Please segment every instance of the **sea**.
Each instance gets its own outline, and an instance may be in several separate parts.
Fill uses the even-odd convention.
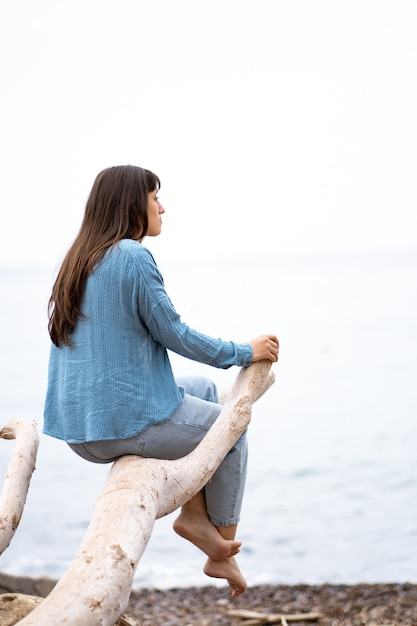
[[[243,543],[238,562],[250,585],[260,584],[417,582],[417,250],[355,250],[284,254],[239,258],[193,259],[164,257],[158,261],[169,294],[182,319],[197,330],[221,338],[244,342],[262,333],[276,333],[280,341],[280,360],[273,367],[277,382],[254,406],[248,436],[250,451],[248,477],[238,537]],[[41,434],[49,349],[47,330],[47,303],[56,267],[0,267],[0,427],[13,419],[36,420],[40,436],[38,455],[23,516],[9,547],[0,557],[0,571],[12,575],[61,577],[77,552],[110,466],[90,464],[73,454],[66,444]],[[165,588],[224,583],[203,576],[204,555],[172,531],[174,513],[155,522],[152,536],[134,575],[134,588]],[[231,384],[239,369],[219,370],[171,354],[175,374],[202,374],[210,376],[220,387]],[[0,440],[0,489],[14,448],[14,441]]]

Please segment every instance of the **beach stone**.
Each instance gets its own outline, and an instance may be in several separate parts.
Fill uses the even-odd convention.
[[[28,595],[46,597],[57,583],[56,580],[46,576],[35,578],[27,576],[16,576],[0,572],[0,592],[6,592],[19,593]]]

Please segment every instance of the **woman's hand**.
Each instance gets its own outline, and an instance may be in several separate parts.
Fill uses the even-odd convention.
[[[277,362],[279,354],[279,341],[275,335],[262,335],[254,339],[249,342],[252,347],[253,351],[253,362],[264,360],[269,360],[273,362]]]

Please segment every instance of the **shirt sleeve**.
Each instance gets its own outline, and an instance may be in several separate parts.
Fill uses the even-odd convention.
[[[226,369],[233,365],[242,366],[247,366],[252,363],[253,351],[250,343],[238,343],[208,336],[191,328],[181,320],[165,290],[163,279],[150,252],[148,250],[148,257],[140,264],[142,288],[139,290],[138,313],[148,329],[152,339],[168,349],[187,358],[216,367]]]

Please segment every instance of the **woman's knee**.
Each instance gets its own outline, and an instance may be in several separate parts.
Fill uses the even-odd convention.
[[[191,376],[189,377],[180,377],[176,379],[177,385],[183,387],[186,394],[211,402],[218,403],[218,394],[217,387],[213,381],[207,377],[197,376]]]

